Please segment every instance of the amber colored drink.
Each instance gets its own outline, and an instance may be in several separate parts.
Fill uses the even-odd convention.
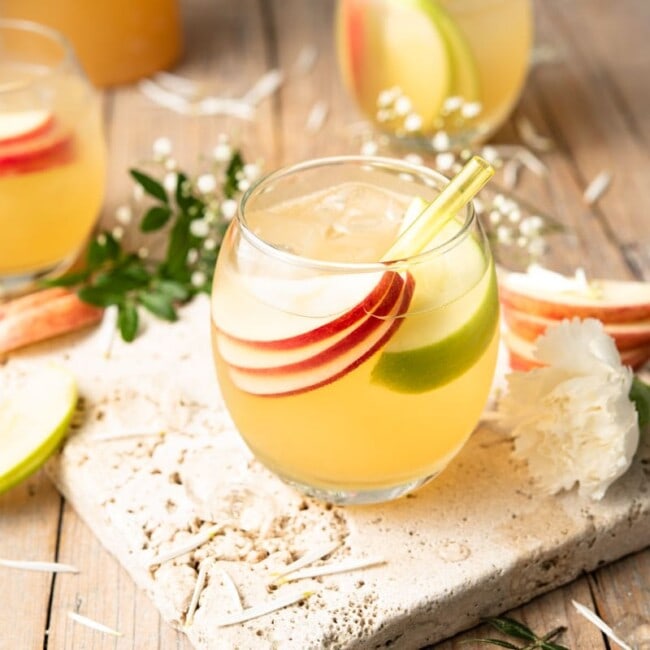
[[[103,197],[105,169],[105,151],[99,99],[75,65],[69,50],[48,31],[0,20],[3,56],[0,65],[0,296],[21,290],[38,278],[62,270],[69,265],[85,243],[97,218]]]
[[[213,291],[212,334],[215,360],[224,400],[240,432],[256,457],[281,477],[309,493],[338,503],[366,503],[395,498],[426,482],[444,468],[464,444],[478,420],[492,382],[498,341],[498,308],[494,269],[486,242],[471,209],[446,226],[425,252],[405,261],[381,259],[406,223],[415,196],[431,201],[445,180],[428,170],[384,159],[343,157],[307,163],[269,176],[245,195],[239,216],[229,229],[218,260]]]
[[[182,35],[180,11],[177,0],[2,0],[2,17],[32,20],[49,26],[64,34],[72,44],[86,73],[94,84],[101,87],[130,82],[172,65],[179,58],[182,48]]]

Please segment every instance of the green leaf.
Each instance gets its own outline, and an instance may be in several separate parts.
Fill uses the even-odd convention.
[[[639,426],[640,428],[644,428],[650,421],[650,386],[634,375],[629,395],[631,400],[635,405],[637,411]]]
[[[139,316],[136,306],[130,302],[126,302],[119,305],[118,310],[118,327],[123,340],[127,342],[131,342],[134,340],[137,333],[139,322]]]
[[[186,301],[191,295],[191,291],[182,283],[171,280],[158,280],[155,284],[155,288],[158,292],[163,294],[176,301]]]
[[[149,209],[144,216],[140,224],[140,230],[143,232],[151,232],[162,228],[169,220],[172,214],[170,208],[166,206],[154,206]]]
[[[167,295],[157,292],[146,292],[140,294],[138,297],[139,302],[149,311],[153,314],[167,321],[176,321],[178,317],[172,301]]]
[[[499,631],[507,635],[526,640],[535,641],[539,639],[531,629],[517,621],[508,617],[491,617],[486,619],[486,622]]]
[[[191,274],[187,266],[187,256],[191,247],[192,239],[189,229],[191,218],[185,214],[181,214],[177,219],[171,231],[164,264],[164,268],[168,278],[182,282],[187,282]]]
[[[146,174],[135,169],[131,169],[130,173],[132,177],[144,190],[148,194],[166,204],[169,202],[167,194],[162,184]]]
[[[145,288],[149,282],[149,275],[147,274],[143,277],[138,277],[126,272],[128,271],[119,267],[106,272],[100,273],[96,275],[92,286],[116,293],[126,293],[133,290]]]
[[[109,287],[84,286],[77,293],[78,297],[83,301],[99,307],[106,307],[115,304],[120,304],[123,300],[124,297],[122,293],[116,292]]]
[[[42,282],[43,285],[51,287],[71,287],[81,283],[88,279],[90,272],[89,270],[82,270],[84,271],[70,273],[57,278],[45,279]]]
[[[226,178],[224,184],[223,190],[225,198],[232,199],[238,191],[238,181],[237,176],[240,171],[243,170],[244,165],[242,157],[239,151],[235,151],[226,170]]]
[[[569,648],[563,645],[557,644],[553,642],[547,641],[546,641],[542,644],[541,648],[544,650],[570,650]]]
[[[90,270],[95,270],[108,261],[112,261],[117,260],[121,252],[121,247],[118,241],[114,238],[112,234],[108,232],[103,232],[90,242],[87,254],[87,263]]]
[[[488,644],[510,649],[511,650],[519,650],[518,646],[503,640],[491,638],[481,639],[469,639],[460,641],[461,644],[472,643],[477,643]]]

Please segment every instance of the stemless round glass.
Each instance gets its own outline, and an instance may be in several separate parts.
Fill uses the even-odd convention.
[[[97,217],[103,197],[105,174],[105,149],[99,100],[78,66],[73,51],[65,39],[54,30],[26,21],[0,20],[0,298],[34,287],[35,280],[61,271],[68,267],[83,246]]]
[[[516,101],[525,80],[532,40],[532,8],[530,0],[337,0],[336,37],[340,69],[346,85],[361,109],[381,130],[399,137],[406,143],[437,150],[461,148],[486,139],[507,117]]]
[[[488,245],[471,205],[444,227],[423,253],[399,260],[383,259],[400,233],[448,181],[425,167],[391,159],[358,156],[316,159],[271,173],[247,190],[222,245],[215,272],[212,301],[212,344],[222,396],[243,439],[257,458],[280,477],[309,494],[338,504],[371,503],[397,498],[436,476],[462,447],[480,417],[493,378],[498,342],[498,305],[494,266]]]

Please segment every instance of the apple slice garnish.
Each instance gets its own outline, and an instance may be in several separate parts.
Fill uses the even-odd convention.
[[[259,395],[287,395],[300,393],[325,385],[346,374],[360,365],[384,345],[401,324],[401,317],[407,310],[413,294],[414,284],[412,277],[407,274],[405,278],[395,272],[387,272],[391,277],[390,286],[372,313],[363,318],[342,337],[333,335],[331,345],[322,348],[314,354],[307,353],[302,359],[276,366],[243,367],[229,364],[230,378],[239,388],[249,393]],[[250,363],[250,356],[245,359]]]
[[[41,126],[32,131],[22,135],[11,136],[4,140],[0,140],[0,175],[18,174],[39,171],[55,166],[70,162],[74,156],[73,137],[72,132],[68,129],[63,127],[60,122],[49,116]],[[8,126],[6,132],[10,134],[12,126]],[[16,118],[11,118],[12,123]],[[0,126],[2,120],[0,114]]]
[[[53,116],[50,111],[42,109],[35,109],[22,111],[0,113],[0,145],[3,145],[26,139],[40,134],[47,130],[52,124],[53,120]]]
[[[48,365],[27,376],[22,385],[12,386],[2,392],[0,403],[0,493],[4,492],[37,470],[57,448],[65,435],[74,412],[77,400],[76,382],[74,376],[62,366]]]
[[[526,340],[517,335],[511,331],[507,330],[502,333],[502,339],[506,347],[509,354],[510,367],[514,370],[527,371],[536,368],[542,367],[544,364],[537,360],[535,356],[535,346],[534,342]],[[620,354],[622,363],[636,370],[645,364],[650,358],[650,344],[647,344],[621,351]]]
[[[622,323],[645,320],[650,320],[650,283],[644,282],[605,280],[592,281],[586,291],[561,291],[545,287],[540,283],[533,281],[524,274],[512,273],[500,278],[499,289],[501,302],[504,306],[526,313],[551,319],[578,318],[595,318],[604,323]]]
[[[547,328],[560,322],[560,319],[554,319],[525,312],[513,308],[504,303],[502,310],[504,321],[511,331],[525,340],[533,341],[546,332]],[[605,332],[613,338],[619,351],[642,347],[650,344],[650,320],[635,321],[619,323],[608,322],[603,324]]]
[[[245,274],[244,267],[252,260],[243,255],[238,279],[241,285],[226,282],[215,286],[213,320],[216,331],[215,346],[233,383],[242,391],[261,396],[285,396],[304,392],[327,384],[349,373],[382,349],[400,327],[413,297],[416,280],[410,271],[384,271],[377,282],[371,274],[359,273],[343,278],[330,274],[311,279],[273,280],[266,284],[267,275],[259,264],[252,264]],[[431,241],[495,172],[486,162],[473,157],[432,203],[408,217],[410,221],[383,259],[386,263],[416,255],[427,248]],[[320,316],[305,317],[306,304],[323,304]],[[271,308],[272,318],[251,317],[265,303]],[[232,305],[232,311],[218,310],[219,303]],[[306,320],[314,324],[304,330]],[[367,281],[375,282],[370,289]],[[274,335],[283,331],[284,336]]]

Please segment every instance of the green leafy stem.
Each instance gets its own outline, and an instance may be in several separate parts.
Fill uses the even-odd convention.
[[[161,260],[152,260],[138,252],[125,250],[120,240],[111,231],[103,230],[93,238],[88,247],[83,268],[48,282],[50,286],[74,287],[81,300],[100,307],[116,306],[118,314],[117,322],[122,338],[129,343],[136,337],[140,323],[139,309],[143,308],[157,317],[169,321],[178,320],[177,307],[201,292],[210,293],[219,247],[230,220],[219,213],[219,201],[236,198],[244,163],[239,151],[234,151],[225,169],[220,192],[208,196],[198,190],[185,173],[177,173],[174,191],[168,193],[163,184],[150,175],[135,169],[130,170],[131,177],[148,198],[148,207],[140,216],[139,229],[144,235],[166,230],[165,250]],[[206,223],[199,234],[191,224],[202,220]],[[204,245],[209,239],[211,246]]]

